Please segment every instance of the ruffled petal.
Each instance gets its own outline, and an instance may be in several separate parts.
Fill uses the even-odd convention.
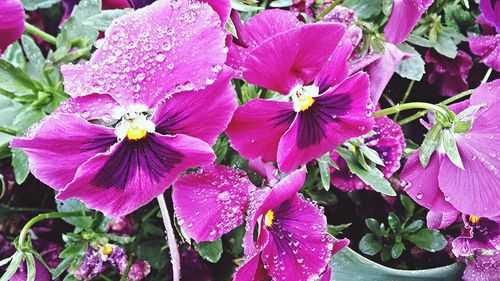
[[[19,0],[4,0],[0,2],[0,54],[11,44],[16,41],[20,38],[24,31],[24,22],[25,16],[23,6]]]
[[[64,189],[73,179],[78,168],[89,159],[99,153],[104,152],[115,143],[117,139],[112,129],[97,125],[91,124],[78,116],[62,114],[54,114],[44,119],[41,123],[31,128],[26,138],[14,138],[11,143],[11,147],[21,148],[27,153],[29,160],[31,172],[40,180],[55,189],[60,190]]]
[[[464,281],[496,281],[497,277],[500,276],[500,251],[495,251],[493,255],[477,255],[475,259],[473,260],[466,259],[466,267],[462,277]]]
[[[87,120],[93,120],[100,119],[108,122],[113,119],[113,112],[121,107],[116,100],[109,95],[105,94],[92,94],[90,95],[77,97],[75,98],[71,98],[61,104],[59,108],[54,113],[61,113],[68,114],[77,115]]]
[[[231,8],[229,0],[200,0],[203,2],[207,2],[215,11],[219,16],[220,17],[222,26],[224,26],[229,16]]]
[[[326,218],[322,212],[315,206],[301,197],[297,193],[294,196],[273,209],[274,215],[271,226],[263,226],[268,228],[270,234],[270,238],[268,244],[262,251],[262,258],[270,276],[277,280],[312,280],[317,279],[327,266],[334,246],[333,240],[330,235],[326,234]]]
[[[277,158],[276,154],[278,149],[279,140],[292,123],[296,115],[292,103],[288,102],[257,99],[253,99],[237,109],[226,131],[228,137],[232,147],[240,153],[244,157],[251,159],[261,157],[264,162],[274,162]]]
[[[279,180],[279,170],[275,167],[269,163],[263,162],[260,156],[259,158],[251,159],[248,162],[248,168],[254,171],[262,177],[266,179],[267,183],[265,183],[266,186],[273,187]]]
[[[293,87],[299,84],[309,84],[319,72],[322,66],[330,56],[336,47],[345,31],[345,28],[340,24],[332,24],[322,23],[305,25],[277,35],[265,41],[251,52],[245,60],[243,76],[248,82],[287,95]]]
[[[186,233],[197,242],[204,241],[212,241],[220,237],[235,228],[243,222],[243,218],[249,202],[249,194],[255,187],[250,181],[244,172],[234,169],[219,165],[210,165],[204,167],[198,172],[186,175],[179,179],[175,182],[172,196],[176,214],[179,224]]]
[[[300,112],[289,130],[283,135],[278,148],[278,165],[281,170],[286,173],[291,171],[297,167],[319,157],[332,150],[349,138],[358,137],[368,132],[372,129],[374,121],[370,116],[372,108],[368,90],[368,76],[364,73],[358,73],[344,80],[341,84],[315,99],[314,103],[307,110]]]
[[[473,53],[481,58],[481,62],[497,71],[500,71],[500,60],[498,59],[500,56],[500,34],[495,35],[472,37],[472,36],[468,38],[470,48]]]
[[[483,104],[487,105],[492,104],[500,99],[500,78],[495,80],[487,83],[482,84],[476,88],[470,98],[470,105],[478,105]],[[456,105],[456,103],[452,105]]]
[[[318,86],[320,92],[323,92],[328,89],[328,88],[338,84],[342,81],[347,77],[349,68],[348,63],[348,59],[351,54],[353,50],[353,46],[349,43],[348,39],[343,38],[335,49],[333,53],[321,69],[314,81],[314,85]]]
[[[203,90],[178,93],[166,98],[160,102],[153,116],[153,122],[155,123],[157,132],[163,134],[183,134],[198,138],[212,145],[214,144],[218,136],[227,126],[230,121],[233,114],[237,107],[236,94],[230,82],[232,71],[223,71],[215,82]]]
[[[233,281],[271,281],[271,278],[264,267],[261,257],[261,253],[257,252],[251,257],[246,259],[244,263],[241,266],[237,268],[233,277]]]
[[[384,33],[388,42],[397,45],[405,41],[423,14],[433,2],[432,0],[394,0],[393,5],[392,12],[384,29]]]
[[[459,215],[459,214],[460,213],[455,210],[451,211],[445,212],[439,212],[429,211],[426,216],[426,221],[428,228],[433,229],[441,229],[449,226],[455,222]]]
[[[184,135],[170,136],[164,136],[153,133],[138,141],[129,141],[125,140],[112,147],[108,152],[99,154],[89,160],[78,169],[74,181],[58,195],[57,199],[62,200],[73,197],[82,201],[87,207],[101,211],[107,216],[114,217],[123,216],[136,210],[164,192],[179,174],[190,168],[211,163],[215,159],[210,146],[201,140]]]
[[[403,169],[400,175],[401,180],[404,181],[404,189],[409,196],[419,204],[435,212],[456,212],[456,209],[450,204],[440,188],[440,185],[438,179],[442,158],[447,157],[436,152],[431,157],[427,167],[424,169],[420,163],[417,150],[410,156]]]
[[[497,109],[500,108],[500,100],[485,107],[477,114],[470,131],[460,135],[456,139],[457,145],[464,168],[464,171],[457,167],[446,157],[443,160],[439,175],[439,183],[444,194],[448,197],[450,202],[455,208],[464,213],[481,217],[492,217],[500,215],[500,194],[500,153],[500,148],[498,140],[500,139],[500,116]]]
[[[151,108],[156,102],[172,92],[201,89],[207,85],[207,81],[215,80],[221,70],[226,58],[224,50],[226,34],[221,27],[218,15],[206,3],[171,2],[162,0],[116,19],[106,32],[104,41],[87,63],[83,64],[63,66],[61,70],[64,76],[65,91],[73,97],[95,93],[106,93],[111,95],[124,106],[132,104],[145,104]]]

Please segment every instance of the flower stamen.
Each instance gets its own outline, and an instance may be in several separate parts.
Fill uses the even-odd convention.
[[[128,140],[132,140],[134,141],[139,140],[143,138],[147,135],[147,131],[143,129],[132,124],[127,130],[126,135]]]
[[[266,213],[265,218],[265,225],[268,227],[272,227],[273,223],[274,216],[274,212],[271,210],[270,210]]]
[[[469,220],[471,224],[475,224],[479,223],[480,219],[478,216],[469,216]]]

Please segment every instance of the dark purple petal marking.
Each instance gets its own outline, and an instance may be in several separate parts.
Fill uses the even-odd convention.
[[[96,150],[96,153],[103,152],[105,151],[118,141],[115,135],[103,134],[99,134],[96,138],[83,143],[81,150],[83,151],[87,151]]]
[[[161,134],[170,134],[178,128],[176,125],[184,121],[190,117],[188,113],[183,114],[182,110],[174,113],[167,113],[164,115],[171,115],[166,118],[162,119],[159,123],[160,124],[156,124],[156,132],[160,133]]]
[[[289,126],[293,121],[296,115],[296,112],[287,110],[282,110],[284,111],[279,111],[271,117],[271,121],[272,119],[274,123],[274,127],[285,125]]]
[[[157,141],[154,135],[149,134],[145,138],[135,141],[123,141],[119,146],[115,153],[95,176],[91,183],[102,188],[115,188],[124,189],[128,182],[140,173],[146,174],[152,183],[156,183],[160,182],[162,176],[172,170],[174,166],[182,161],[184,155],[176,150]]]
[[[314,103],[307,110],[299,112],[297,143],[298,147],[302,149],[314,145],[318,145],[326,137],[325,132],[325,126],[332,122],[337,122],[341,121],[341,115],[346,114],[352,106],[352,98],[347,94],[339,94],[334,96],[324,97],[320,96],[316,98]]]

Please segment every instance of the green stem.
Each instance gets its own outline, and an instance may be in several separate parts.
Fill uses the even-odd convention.
[[[492,68],[489,68],[486,73],[481,82],[481,84],[482,84],[487,82],[492,72]]]
[[[19,250],[23,250],[24,248],[24,240],[25,240],[29,230],[36,223],[46,219],[59,218],[69,217],[80,216],[84,215],[86,213],[78,212],[66,212],[62,213],[58,212],[52,212],[50,213],[40,214],[34,217],[27,222],[22,229],[19,236]]]
[[[445,117],[448,113],[442,108],[436,105],[428,103],[422,102],[413,102],[411,103],[401,104],[391,107],[380,110],[376,112],[375,111],[374,117],[379,117],[393,114],[402,111],[412,109],[422,109],[431,110],[442,113]]]
[[[157,197],[158,203],[161,211],[165,230],[167,237],[166,237],[170,252],[171,260],[173,275],[173,281],[180,281],[181,266],[180,261],[180,256],[175,237],[174,229],[173,229],[169,214],[169,212],[164,199],[163,194],[162,194]]]
[[[25,31],[30,34],[34,35],[47,42],[53,45],[56,45],[56,38],[53,36],[28,23],[29,22],[25,22]]]
[[[473,90],[467,90],[445,100],[437,104],[440,105],[447,105],[461,99],[462,98],[468,96],[472,94]],[[399,125],[403,125],[411,122],[417,119],[422,117],[426,114],[427,114],[429,110],[423,110],[412,115],[398,122]]]
[[[16,97],[16,95],[7,91],[6,91],[2,89],[0,89],[0,95],[4,96],[10,99],[15,99]]]
[[[414,85],[415,80],[411,80],[411,81],[401,101],[401,104],[404,104],[406,101]],[[393,120],[395,121],[397,120],[399,116],[399,112],[397,112],[394,117]]]
[[[335,8],[335,6],[339,5],[342,1],[343,0],[336,0],[333,2],[324,10],[316,17],[316,22],[320,21],[323,18],[330,12]]]
[[[17,131],[12,129],[1,126],[0,127],[0,132],[3,133],[10,135],[15,136],[17,135]]]
[[[90,55],[90,48],[81,48],[83,49],[79,49],[68,54],[60,61],[63,63],[68,63],[76,60],[84,56],[86,56]]]

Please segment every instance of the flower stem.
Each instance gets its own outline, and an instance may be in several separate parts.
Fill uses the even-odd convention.
[[[468,96],[472,94],[473,90],[467,90],[465,91],[460,93],[441,102],[437,104],[440,105],[447,105],[460,99],[464,97]],[[411,122],[423,116],[428,113],[429,110],[423,110],[408,117],[398,122],[399,125],[403,125]]]
[[[431,110],[442,113],[442,114],[447,115],[447,113],[445,110],[438,106],[433,104],[422,102],[413,102],[411,103],[401,104],[391,107],[387,108],[377,111],[374,115],[375,117],[379,117],[388,115],[400,112],[401,111],[412,109],[422,109]]]
[[[24,243],[29,230],[33,225],[40,221],[47,219],[57,218],[72,217],[85,215],[85,213],[83,212],[52,212],[50,213],[40,214],[34,217],[27,222],[22,229],[19,236],[19,243],[18,241],[19,250],[23,251],[24,247]]]
[[[406,101],[414,85],[415,80],[411,80],[411,81],[401,101],[401,104],[404,104]],[[393,120],[395,121],[397,120],[399,116],[399,112],[397,112],[394,117]]]
[[[17,131],[6,127],[0,126],[0,132],[3,133],[10,135],[15,136],[17,135]]]
[[[34,35],[47,42],[53,45],[56,45],[56,38],[53,36],[28,23],[29,22],[25,22],[25,31],[30,34]]]
[[[318,22],[319,21],[323,18],[330,12],[335,8],[335,6],[339,5],[342,1],[343,0],[336,0],[333,2],[324,10],[316,17],[316,21]]]
[[[167,244],[168,242],[171,257],[171,261],[173,269],[173,281],[180,281],[180,257],[175,238],[174,230],[173,229],[169,215],[169,212],[164,199],[163,194],[160,194],[157,198],[160,208],[167,237]]]
[[[492,72],[492,68],[489,68],[486,73],[481,82],[481,84],[482,84],[487,82]]]

